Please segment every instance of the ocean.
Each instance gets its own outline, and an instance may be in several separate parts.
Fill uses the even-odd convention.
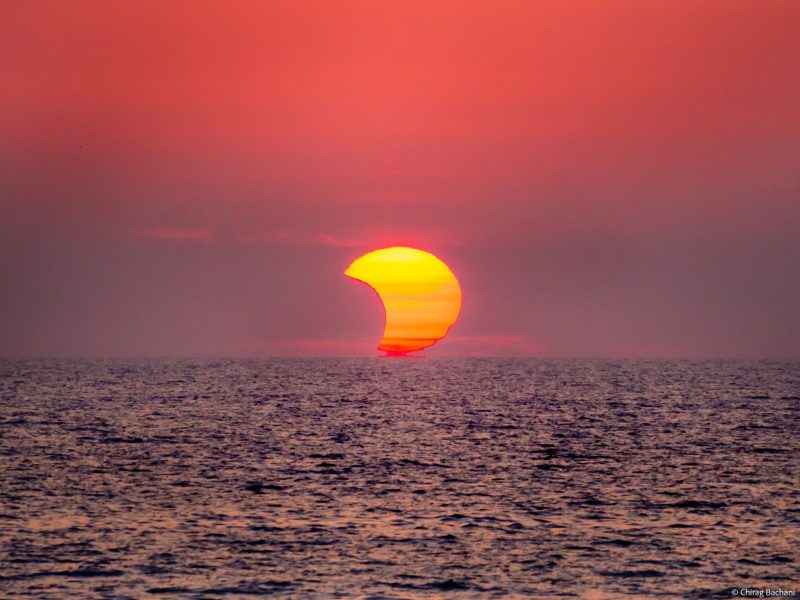
[[[0,595],[13,598],[198,598],[272,596],[279,598],[717,598],[766,589],[800,592],[800,514],[798,430],[800,419],[800,363],[757,361],[622,361],[515,359],[362,359],[156,360],[0,360]]]

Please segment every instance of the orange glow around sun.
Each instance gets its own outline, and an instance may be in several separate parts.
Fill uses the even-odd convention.
[[[392,355],[400,355],[430,347],[445,336],[458,317],[461,305],[461,289],[458,281],[447,265],[430,253],[407,247],[392,247],[377,250],[366,254],[354,261],[345,272],[347,276],[367,284],[377,292],[383,303],[386,315],[386,323],[383,336],[377,349]]]

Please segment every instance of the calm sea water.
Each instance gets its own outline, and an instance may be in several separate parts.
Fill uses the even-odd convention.
[[[261,595],[298,598],[557,597],[730,597],[731,587],[799,589],[800,507],[797,430],[800,419],[800,364],[771,362],[313,359],[232,361],[0,361],[0,593],[10,597],[67,598],[211,597]]]

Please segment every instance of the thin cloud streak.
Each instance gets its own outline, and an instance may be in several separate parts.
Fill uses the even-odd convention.
[[[443,340],[442,355],[455,356],[540,356],[546,353],[544,347],[528,337],[520,335],[490,335],[449,335]]]
[[[249,341],[242,344],[246,353],[264,356],[294,356],[301,357],[328,356],[367,357],[383,354],[375,348],[379,335],[371,337],[347,338],[327,338],[315,337]],[[544,348],[528,337],[517,335],[453,335],[447,337],[439,343],[425,350],[422,354],[434,357],[478,357],[509,356],[532,357],[546,354]]]
[[[245,342],[243,345],[248,354],[264,356],[310,357],[325,356],[361,357],[377,355],[375,339],[354,339],[295,338]]]
[[[340,238],[334,236],[326,233],[322,233],[317,238],[318,242],[325,245],[343,248],[347,248],[365,246],[367,243],[363,240]]]
[[[303,234],[291,231],[281,230],[263,233],[253,236],[244,236],[240,237],[241,241],[246,242],[266,245],[287,246],[327,246],[341,248],[349,248],[367,246],[369,243],[363,240],[336,236],[329,233],[307,234]]]
[[[209,229],[177,228],[150,228],[148,229],[136,230],[132,232],[133,237],[181,242],[200,242],[207,243],[213,241],[216,237],[216,233]]]

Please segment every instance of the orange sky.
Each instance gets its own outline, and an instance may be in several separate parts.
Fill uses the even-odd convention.
[[[382,312],[339,277],[344,267],[365,251],[392,244],[417,245],[446,259],[463,281],[465,305],[450,346],[453,353],[733,356],[800,356],[798,209],[800,142],[800,4],[790,1],[691,1],[556,2],[3,2],[0,9],[0,200],[5,218],[0,226],[0,273],[7,288],[0,300],[1,354],[369,354]]]

